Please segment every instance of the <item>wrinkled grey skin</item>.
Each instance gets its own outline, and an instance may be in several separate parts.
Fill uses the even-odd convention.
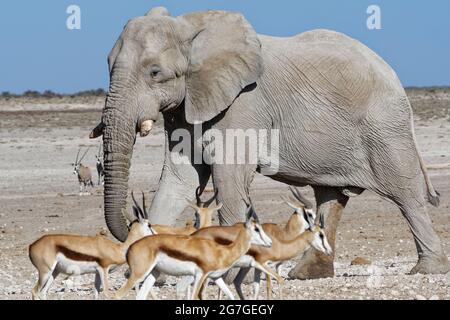
[[[188,14],[174,18],[163,8],[154,8],[146,16],[135,18],[128,22],[109,56],[110,86],[101,124],[95,129],[96,135],[103,134],[105,163],[105,215],[107,224],[113,235],[120,240],[126,239],[127,230],[123,214],[126,204],[130,161],[137,132],[145,120],[157,120],[159,114],[163,114],[166,138],[165,163],[158,189],[150,210],[150,218],[153,223],[172,224],[193,197],[195,188],[200,184],[203,189],[210,176],[219,192],[218,199],[224,205],[220,212],[220,223],[227,224],[242,221],[249,198],[249,187],[256,171],[260,171],[262,165],[175,165],[170,158],[171,151],[176,143],[168,141],[171,134],[177,127],[192,130],[194,121],[203,121],[203,129],[254,128],[280,130],[280,171],[271,178],[293,185],[311,185],[314,189],[319,212],[326,215],[327,235],[334,250],[336,227],[349,197],[371,190],[395,202],[409,223],[418,250],[419,260],[412,272],[443,273],[449,270],[449,264],[425,209],[424,190],[426,186],[429,201],[437,205],[438,197],[430,182],[417,149],[413,131],[412,110],[403,88],[394,71],[378,56],[362,44],[340,33],[324,30],[314,30],[289,38],[280,38],[258,35],[240,14],[217,11]],[[312,278],[333,275],[333,257],[327,258],[311,249],[291,274],[293,278]],[[192,141],[192,147],[202,148]]]

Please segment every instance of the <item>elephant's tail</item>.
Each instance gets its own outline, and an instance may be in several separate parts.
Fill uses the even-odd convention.
[[[423,173],[427,189],[428,200],[433,206],[438,207],[440,202],[440,197],[439,199],[440,194],[439,192],[435,190],[432,184],[427,171],[426,166],[420,153],[417,147],[417,143],[415,140],[416,147],[421,169]]]
[[[438,207],[440,202],[440,193],[435,190],[433,186],[429,177],[425,163],[420,153],[415,133],[412,112],[411,115],[411,125],[412,135],[416,152],[418,157],[422,173],[423,173],[424,179],[426,184],[427,190],[428,199],[429,203],[436,207]]]

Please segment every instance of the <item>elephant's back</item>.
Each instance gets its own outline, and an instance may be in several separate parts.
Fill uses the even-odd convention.
[[[298,76],[297,84],[301,86],[307,86],[315,91],[313,95],[320,96],[334,105],[338,105],[357,116],[363,116],[367,114],[369,106],[378,104],[381,100],[396,99],[404,99],[405,92],[394,70],[379,56],[364,44],[341,33],[322,29],[318,29],[302,33],[292,37],[283,38],[259,35],[262,46],[262,52],[265,63],[266,75],[279,72],[278,69],[290,74],[290,78]]]
[[[258,35],[262,45],[263,51],[272,54],[281,54],[295,62],[306,63],[310,63],[317,68],[326,67],[331,63],[335,63],[337,67],[346,68],[348,63],[354,66],[354,70],[347,69],[348,71],[359,72],[368,72],[372,74],[380,74],[385,78],[397,82],[398,78],[394,70],[378,55],[372,50],[359,41],[339,32],[323,29],[318,29],[307,31],[291,37],[277,37]]]

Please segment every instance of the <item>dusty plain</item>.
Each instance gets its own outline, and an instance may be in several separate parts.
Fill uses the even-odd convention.
[[[92,168],[96,183],[95,158],[99,142],[87,139],[89,132],[98,122],[104,102],[103,97],[64,97],[44,100],[21,98],[0,99],[0,299],[31,299],[30,292],[38,276],[28,257],[28,245],[43,234],[56,233],[96,234],[104,229],[102,188],[97,186],[92,191],[92,195],[80,197],[78,193],[78,182],[70,167],[80,146],[93,146],[83,162]],[[334,278],[302,281],[286,279],[284,290],[285,299],[450,299],[450,275],[406,275],[417,259],[414,243],[405,220],[394,205],[369,192],[350,200],[338,229]],[[428,205],[428,211],[447,254],[450,255],[450,88],[413,88],[407,90],[415,115],[415,128],[420,148],[425,159],[435,188],[441,193],[441,204],[438,209]],[[131,168],[130,188],[145,191],[151,200],[156,190],[163,161],[163,129],[160,123],[149,137],[137,139]],[[280,198],[288,193],[287,186],[258,175],[251,188],[252,199],[263,222],[285,223],[292,210]],[[92,299],[93,275],[68,278],[60,275],[49,292],[49,299]],[[166,284],[155,288],[160,299],[175,299],[176,278],[168,277]],[[124,280],[122,267],[110,275],[114,290],[119,288]],[[180,226],[193,216],[188,208],[178,220]],[[214,300],[217,296],[217,287],[210,285],[206,297]],[[357,256],[369,260],[369,265],[350,265]],[[283,264],[282,273],[285,277],[295,261]],[[313,196],[310,188],[303,188],[309,199]],[[244,291],[250,294],[251,286],[246,285]],[[274,282],[274,297],[277,298],[277,286]],[[265,297],[265,286],[263,282],[261,296]],[[133,291],[127,298],[134,298]]]

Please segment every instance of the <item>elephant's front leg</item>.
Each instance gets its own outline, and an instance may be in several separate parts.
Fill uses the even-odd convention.
[[[315,194],[317,205],[317,217],[324,213],[325,217],[325,230],[327,238],[333,250],[332,255],[328,256],[312,248],[305,253],[298,264],[289,273],[289,277],[296,279],[313,279],[330,277],[334,277],[334,269],[333,265],[335,254],[335,246],[336,230],[344,209],[348,201],[348,197],[342,194],[338,188],[324,187],[313,187]]]
[[[154,198],[150,209],[149,218],[152,223],[159,224],[173,224],[179,215],[185,209],[188,204],[188,200],[195,198],[195,190],[200,185],[203,190],[209,179],[211,172],[209,165],[202,163],[196,164],[193,157],[193,153],[188,153],[187,155],[183,155],[176,151],[175,147],[178,140],[174,139],[172,133],[173,131],[169,124],[164,124],[171,129],[166,130],[165,155],[165,160],[158,188]],[[196,148],[200,148],[192,143],[190,136],[187,141],[193,151],[202,153]]]
[[[245,214],[248,204],[250,204],[249,191],[250,185],[253,180],[256,168],[256,165],[234,165],[230,164],[218,165],[216,164],[212,166],[212,176],[214,187],[218,189],[218,201],[224,205],[219,212],[219,221],[221,225],[230,225],[239,222],[245,221]]]
[[[173,224],[178,217],[188,205],[188,200],[195,199],[195,190],[200,185],[203,189],[207,182],[209,177],[209,169],[205,165],[200,174],[192,165],[184,164],[176,165],[166,162],[164,166],[159,185],[151,206],[149,220],[155,224]]]

